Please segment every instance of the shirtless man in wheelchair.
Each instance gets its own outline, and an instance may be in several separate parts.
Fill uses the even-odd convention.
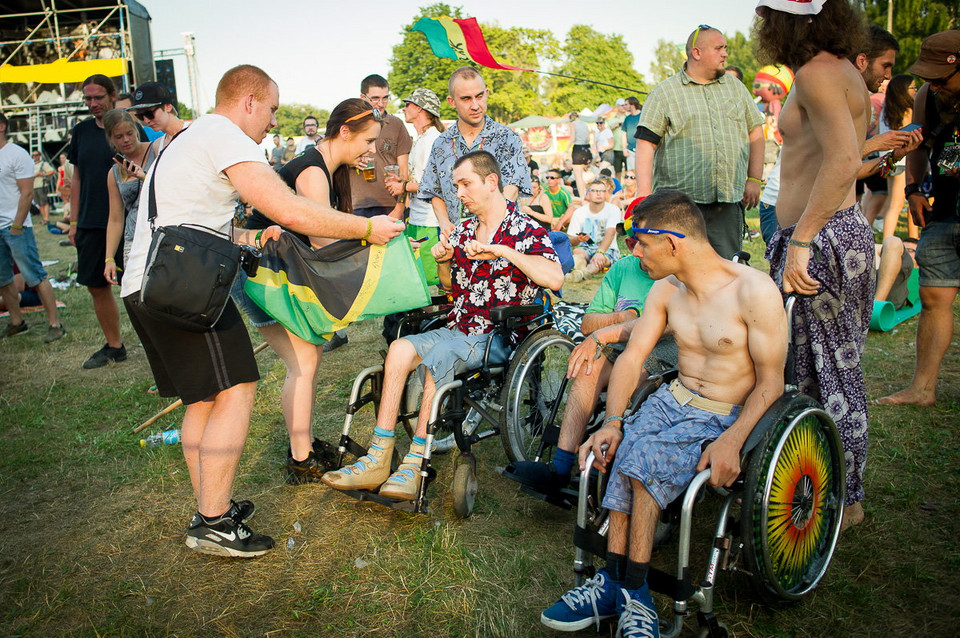
[[[490,349],[489,363],[503,364],[522,335],[511,334],[511,343],[504,343],[493,331],[490,312],[496,306],[533,304],[542,288],[560,289],[564,275],[546,231],[504,198],[500,170],[494,157],[485,150],[463,155],[454,165],[453,180],[460,201],[475,216],[466,218],[432,249],[442,285],[452,293],[453,306],[448,317],[447,327],[397,339],[390,346],[384,366],[385,377],[374,434],[368,453],[351,465],[322,476],[323,483],[340,490],[378,490],[381,496],[402,500],[413,500],[418,493],[431,402],[438,386],[453,380],[455,375],[482,366],[485,350]],[[416,432],[409,451],[396,471],[391,475],[390,466],[400,403],[408,375],[416,370],[423,375],[424,387]]]
[[[619,616],[618,636],[659,636],[657,616],[647,583],[654,533],[661,510],[680,495],[697,472],[710,467],[712,486],[730,486],[740,474],[740,449],[759,419],[783,392],[787,337],[787,327],[779,290],[765,273],[722,259],[709,245],[702,216],[693,201],[678,191],[659,191],[638,206],[637,253],[655,283],[625,349],[614,365],[608,390],[604,425],[579,448],[581,472],[591,451],[596,455],[598,470],[611,473],[603,506],[610,510],[606,566],[582,586],[570,591],[541,615],[542,624],[561,631],[577,631],[608,617]],[[622,416],[639,381],[645,360],[667,327],[672,330],[678,347],[679,379],[655,391],[625,423]],[[589,371],[595,364],[595,356],[586,346],[572,352],[574,374],[583,366]]]

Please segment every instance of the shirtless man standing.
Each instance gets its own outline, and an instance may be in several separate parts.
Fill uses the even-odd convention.
[[[611,511],[605,568],[582,586],[570,591],[540,616],[544,625],[562,631],[579,631],[604,618],[620,615],[618,635],[658,636],[657,617],[647,582],[655,528],[661,510],[681,494],[697,472],[710,467],[712,486],[730,486],[739,475],[739,451],[761,416],[782,393],[787,338],[786,319],[773,281],[758,270],[720,258],[709,242],[703,216],[694,201],[679,191],[661,190],[649,196],[635,209],[633,224],[638,242],[635,251],[654,283],[628,342],[611,373],[604,425],[579,448],[581,472],[590,451],[595,453],[599,470],[611,473],[603,506]],[[678,348],[679,379],[655,391],[625,423],[622,416],[643,372],[643,364],[667,328],[672,329]],[[582,365],[588,375],[597,357],[575,349],[569,366],[575,375]]]
[[[847,474],[844,528],[859,523],[864,515],[861,503],[864,497],[862,482],[867,450],[867,399],[860,361],[871,316],[875,284],[873,233],[856,202],[854,186],[872,107],[863,77],[848,59],[863,48],[866,31],[861,14],[846,0],[760,0],[757,11],[762,19],[758,34],[760,52],[772,63],[785,64],[796,71],[794,88],[779,117],[780,132],[783,136],[781,184],[776,210],[780,229],[772,238],[767,251],[771,274],[784,293],[800,293],[793,316],[795,337],[796,377],[800,391],[819,401],[836,423],[843,443]]]

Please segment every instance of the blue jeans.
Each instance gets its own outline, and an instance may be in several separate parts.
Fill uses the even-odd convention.
[[[765,244],[769,244],[774,234],[779,228],[775,205],[770,205],[760,201],[759,206],[760,228],[761,234]]]
[[[13,263],[16,263],[25,281],[27,287],[33,287],[46,280],[48,275],[42,265],[37,248],[32,227],[24,227],[19,234],[11,234],[11,227],[0,229],[0,287],[6,286],[14,281]]]

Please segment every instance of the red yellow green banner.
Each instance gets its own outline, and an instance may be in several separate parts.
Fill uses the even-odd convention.
[[[444,57],[455,60],[471,61],[485,67],[504,70],[533,71],[533,70],[499,63],[490,51],[476,18],[453,19],[447,16],[436,18],[421,17],[411,30],[423,32],[434,54],[439,57]]]

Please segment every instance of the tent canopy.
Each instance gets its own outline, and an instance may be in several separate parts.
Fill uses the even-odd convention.
[[[511,128],[519,128],[521,129],[537,127],[547,127],[553,124],[560,123],[562,120],[558,118],[552,118],[536,115],[530,115],[508,125]]]

